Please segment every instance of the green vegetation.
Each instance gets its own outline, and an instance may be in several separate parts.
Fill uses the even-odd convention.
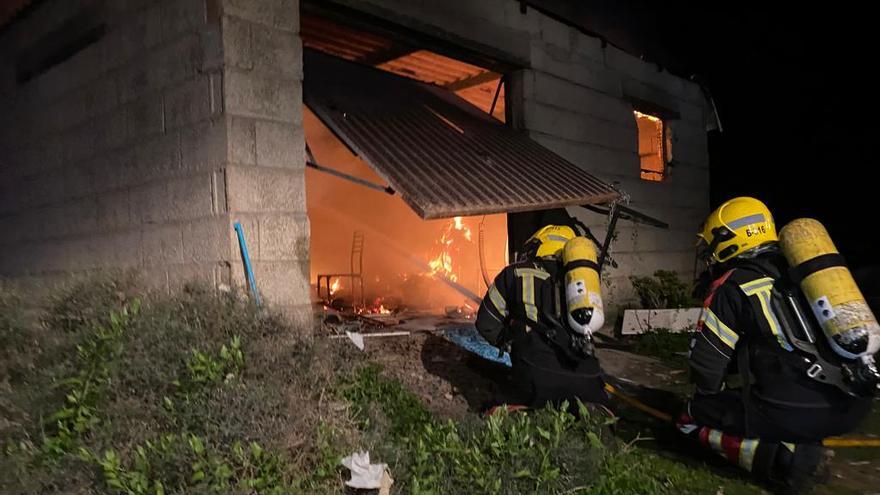
[[[457,422],[438,417],[401,383],[384,377],[379,365],[368,363],[360,352],[340,341],[305,342],[279,315],[254,307],[242,296],[189,287],[172,297],[143,294],[125,278],[86,280],[59,291],[44,304],[22,291],[0,288],[0,493],[100,493],[134,495],[230,493],[234,494],[341,493],[347,474],[338,461],[355,450],[369,449],[375,462],[389,463],[396,493],[594,493],[755,493],[749,485],[675,462],[615,438],[608,415],[578,403],[573,416],[563,406],[530,413],[501,413],[484,420],[475,415]]]

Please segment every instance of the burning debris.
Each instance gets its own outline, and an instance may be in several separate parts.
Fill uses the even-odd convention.
[[[331,297],[335,295],[339,292],[342,287],[341,282],[341,278],[337,278],[336,277],[330,286],[329,293]]]
[[[472,244],[472,236],[470,228],[465,225],[462,217],[454,217],[445,227],[440,237],[436,242],[435,250],[437,254],[427,262],[431,269],[429,275],[440,275],[452,281],[457,282],[461,271],[461,252],[466,242]]]
[[[475,307],[467,303],[460,306],[447,306],[445,309],[445,315],[450,318],[468,319],[468,320],[476,318],[476,309]]]

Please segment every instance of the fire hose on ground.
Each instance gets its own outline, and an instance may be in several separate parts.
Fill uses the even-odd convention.
[[[605,390],[616,398],[645,413],[653,417],[666,423],[674,423],[673,417],[667,413],[654,408],[634,398],[622,393],[612,385],[606,383]],[[880,439],[866,438],[849,438],[833,437],[822,440],[825,447],[843,448],[860,447],[880,447]]]

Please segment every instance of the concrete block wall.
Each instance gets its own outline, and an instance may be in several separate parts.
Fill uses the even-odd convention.
[[[305,324],[309,318],[307,254],[308,224],[305,214],[301,120],[301,50],[298,38],[298,2],[294,0],[116,0],[109,2],[81,0],[44,2],[37,10],[0,34],[0,206],[0,275],[44,277],[109,268],[134,269],[153,288],[172,289],[196,278],[214,285],[244,282],[233,222],[239,220],[244,224],[259,283],[265,298],[283,307]],[[95,5],[95,21],[107,24],[105,37],[27,82],[16,82],[16,65],[22,53],[72,17]]]
[[[514,124],[528,131],[533,139],[608,182],[615,182],[632,197],[631,206],[671,224],[666,231],[623,221],[612,251],[620,266],[604,274],[611,308],[634,301],[629,275],[648,275],[657,269],[677,270],[686,281],[693,277],[693,242],[696,229],[708,212],[709,200],[708,150],[704,121],[708,109],[700,88],[655,66],[552,19],[530,8],[523,15],[519,2],[511,0],[422,0],[337,0],[347,6],[382,17],[488,55],[500,54],[508,61],[525,68],[517,72],[508,91]],[[641,181],[636,126],[631,101],[634,97],[679,113],[680,119],[668,122],[673,136],[674,165],[663,183]],[[569,209],[599,234],[604,233],[605,219],[578,207]]]
[[[283,306],[306,327],[311,315],[308,254],[309,228],[305,198],[305,148],[302,125],[302,50],[299,35],[299,6],[297,0],[224,0],[222,23],[223,43],[225,50],[223,105],[228,121],[227,193],[229,213],[233,221],[240,221],[246,232],[255,275],[261,291],[278,305]],[[240,260],[233,261],[233,279],[239,283],[245,283]]]
[[[0,156],[6,161],[0,181],[0,228],[10,235],[0,237],[0,275],[50,276],[58,272],[83,272],[106,268],[135,269],[151,287],[167,289],[179,283],[179,274],[188,269],[211,283],[229,283],[230,247],[206,243],[192,234],[225,215],[223,161],[215,159],[226,144],[210,135],[222,136],[225,122],[216,96],[222,49],[217,19],[210,19],[205,0],[165,2],[99,2],[86,1],[44,2],[37,11],[9,27],[2,38],[2,123],[0,127]],[[72,17],[90,6],[96,6],[94,21],[107,24],[105,37],[29,81],[17,83],[15,69],[20,54]]]

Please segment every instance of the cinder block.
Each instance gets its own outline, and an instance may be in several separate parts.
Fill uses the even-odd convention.
[[[526,128],[572,140],[595,144],[618,150],[631,151],[636,149],[637,141],[637,132],[635,126],[627,126],[585,115],[578,114],[557,108],[526,100],[523,109]]]
[[[130,104],[125,107],[127,137],[129,140],[138,139],[142,139],[149,136],[160,134],[165,132],[165,119],[162,96],[156,93],[152,93]]]
[[[198,124],[181,129],[180,136],[181,170],[187,171],[206,170],[221,168],[225,165],[227,158],[227,128],[229,124],[226,118],[218,121],[204,121]]]
[[[136,268],[141,264],[143,257],[143,244],[140,229],[118,232],[94,238],[94,242],[91,247],[93,259],[97,261],[97,267],[128,268]]]
[[[302,80],[302,46],[299,36],[293,32],[287,31],[253,28],[251,32],[252,36],[252,48],[251,52],[252,66],[255,71],[273,74],[277,74],[286,79]]]
[[[55,214],[61,226],[59,235],[66,236],[78,235],[92,233],[98,231],[97,212],[97,204],[94,198],[89,197],[71,201],[58,206]]]
[[[301,128],[294,125],[269,121],[255,121],[256,145],[256,156],[257,164],[263,166],[302,169],[305,165],[303,160],[305,145]]]
[[[43,172],[30,177],[26,177],[22,185],[28,193],[22,206],[27,207],[34,207],[52,204],[58,202],[63,195],[64,188],[63,177],[54,172]]]
[[[700,85],[693,81],[689,80],[683,80],[684,91],[683,95],[685,100],[699,106],[708,106],[708,102]]]
[[[183,256],[186,263],[203,263],[235,260],[228,232],[232,229],[228,215],[214,217],[201,219],[182,225]]]
[[[96,119],[91,121],[86,129],[90,130],[91,144],[87,157],[121,147],[125,144],[127,137],[127,116],[123,109],[116,109]]]
[[[165,271],[169,290],[174,291],[179,290],[189,284],[195,284],[210,288],[216,288],[218,285],[218,278],[217,273],[218,265],[215,263],[185,263],[177,265],[168,266]]]
[[[694,208],[701,207],[706,203],[708,190],[704,189],[694,189],[677,184],[671,180],[665,180],[660,182],[643,180],[638,177],[620,180],[621,187],[629,193],[632,200],[641,204],[653,206],[661,205],[676,206],[686,208]]]
[[[213,199],[211,174],[207,173],[203,175],[168,180],[133,189],[131,193],[131,216],[142,224],[152,224],[173,221],[178,221],[210,216],[213,212]]]
[[[295,0],[223,0],[222,4],[224,13],[277,29],[294,32],[298,32],[299,26],[299,2]]]
[[[212,95],[209,78],[201,76],[168,90],[164,96],[164,108],[165,124],[168,129],[173,129],[200,122],[211,117],[211,101]]]
[[[123,191],[112,193],[103,193],[95,196],[97,215],[97,229],[105,231],[120,229],[130,226],[132,223],[128,190],[121,190]]]
[[[613,243],[614,252],[620,253],[679,252],[693,250],[694,246],[695,233],[691,230],[667,230],[645,225],[634,224],[624,221],[619,224],[617,236]]]
[[[586,171],[603,178],[623,175],[635,177],[639,174],[639,159],[635,150],[627,151],[617,150],[597,145],[564,139],[543,133],[533,132],[529,134],[532,139],[565,158]]]
[[[166,183],[152,183],[145,186],[141,186],[131,189],[130,194],[130,217],[132,221],[141,224],[158,224],[162,222],[166,219],[166,210],[168,202],[167,197]]]
[[[305,181],[303,171],[263,167],[249,167],[229,166],[227,170],[227,185],[229,208],[231,212],[288,212],[292,213],[305,211]]]
[[[534,71],[534,100],[579,113],[614,122],[629,127],[635,127],[635,121],[631,104],[623,100],[548,74]]]
[[[526,9],[526,13],[522,13],[520,2],[504,2],[504,24],[514,29],[521,30],[533,34],[539,33],[540,27],[540,17],[543,16],[533,9]]]
[[[572,48],[573,54],[579,56],[588,58],[598,63],[604,62],[604,50],[602,42],[599,38],[586,35],[573,29]]]
[[[672,111],[679,112],[679,107],[681,100],[676,97],[674,93],[671,93],[659,87],[648,84],[641,81],[630,78],[624,78],[622,84],[623,94],[628,97],[634,97],[639,99],[662,107]]]
[[[198,70],[202,73],[222,71],[225,64],[225,50],[219,16],[217,19],[210,22],[207,28],[203,29],[199,32],[202,55],[201,65]],[[217,2],[220,0],[205,0],[208,2]]]
[[[119,92],[118,98],[120,103],[127,103],[149,92],[163,88],[176,85],[183,81],[195,77],[203,68],[206,59],[200,36],[194,33],[184,35],[173,42],[161,45],[152,50],[141,59],[139,63],[132,63],[119,72],[117,84]]]
[[[227,15],[222,18],[222,31],[224,60],[227,65],[248,71],[254,69],[254,54],[252,36],[252,29],[256,30],[275,31],[262,25],[257,25],[252,28],[253,23],[242,18]]]
[[[453,16],[466,17],[470,19],[488,21],[493,24],[505,26],[505,6],[508,2],[504,0],[482,0],[478,1],[460,0],[449,0],[442,2],[425,2],[421,10],[428,16],[432,15],[431,9],[449,16]],[[417,5],[420,2],[411,2]]]
[[[150,227],[142,229],[142,246],[141,246],[143,257],[142,266],[156,266],[161,265],[183,263],[183,251],[182,230],[180,225],[174,224],[169,226]]]
[[[609,268],[609,275],[613,277],[645,276],[651,275],[657,270],[666,270],[684,273],[693,270],[695,253],[693,249],[678,251],[646,252],[632,253],[616,252],[612,246],[612,256],[618,264],[618,268]]]
[[[118,106],[118,99],[117,101],[118,90],[116,86],[117,80],[111,77],[99,77],[99,78],[86,85],[83,89],[82,96],[86,113],[86,117],[90,119],[99,116],[104,115]]]
[[[568,26],[546,16],[541,16],[539,21],[540,25],[540,38],[546,43],[562,48],[563,50],[570,51],[572,47],[572,31]]]
[[[680,162],[669,168],[668,181],[678,186],[699,190],[706,194],[709,192],[709,182],[710,178],[709,169]]]
[[[58,139],[61,157],[64,163],[71,164],[75,164],[95,155],[95,148],[96,140],[103,136],[104,130],[93,130],[91,126],[76,126],[59,135]],[[124,123],[122,129],[124,134]]]
[[[167,181],[167,202],[164,206],[164,219],[173,221],[184,220],[209,216],[213,214],[213,196],[212,173]]]
[[[708,213],[709,213],[708,206],[696,208],[685,208],[667,204],[650,205],[634,200],[629,204],[632,208],[645,213],[663,221],[670,225],[670,230],[694,232],[694,236]]]
[[[232,115],[245,116],[288,122],[295,122],[300,113],[302,104],[300,82],[262,74],[243,72],[237,69],[227,68],[224,74],[225,96],[224,108]]]
[[[207,19],[206,0],[176,0],[171,2],[163,2],[161,10],[162,40],[170,40],[176,38],[180,33],[196,31],[205,26]]]
[[[162,24],[161,11],[162,5],[154,4],[141,9],[137,13],[120,15],[115,19],[118,24],[117,28],[110,31],[105,39],[107,41],[104,56],[105,69],[110,70],[117,68],[129,61],[134,57],[155,46],[162,41]]]
[[[97,193],[129,186],[136,179],[134,163],[134,150],[125,147],[90,159],[76,167],[83,172],[72,177],[78,181],[91,181],[87,184],[80,182],[79,190],[87,190],[89,194]],[[72,188],[78,183],[70,183]]]
[[[685,93],[683,79],[673,75],[660,68],[657,64],[644,61],[613,46],[606,46],[605,51],[605,64],[612,69],[624,73],[641,82],[650,84],[674,95],[678,95],[683,98]]]
[[[228,125],[228,153],[229,161],[235,164],[250,164],[252,165],[257,163],[256,152],[256,133],[254,120],[247,118],[242,118],[231,116],[227,119]]]
[[[685,101],[681,101],[678,106],[681,117],[681,120],[699,126],[705,126],[706,120],[706,115],[703,107],[696,104]]]
[[[134,185],[158,177],[166,176],[180,169],[181,160],[180,153],[180,136],[176,133],[161,135],[154,139],[143,142],[134,141],[133,160],[132,167],[126,168],[123,180],[124,185]]]
[[[312,295],[308,280],[308,264],[297,261],[253,261],[252,265],[257,286],[262,298],[267,304],[275,306],[300,306],[310,302]],[[233,283],[240,287],[247,287],[243,266],[240,261],[234,261],[232,265],[232,273]]]
[[[560,58],[560,54],[553,54],[546,45],[540,42],[532,42],[530,46],[530,56],[531,68],[540,71],[547,72],[563,79],[571,81],[618,98],[622,96],[621,81],[621,75],[598,63],[586,57],[574,55],[567,58]]]
[[[690,125],[685,122],[678,121],[673,123],[672,129],[673,133],[673,160],[685,164],[707,169],[709,163],[708,138],[705,129],[697,126]]]
[[[260,253],[262,259],[281,260],[303,260],[308,261],[309,237],[309,224],[308,217],[304,214],[296,215],[274,215],[260,219]]]

